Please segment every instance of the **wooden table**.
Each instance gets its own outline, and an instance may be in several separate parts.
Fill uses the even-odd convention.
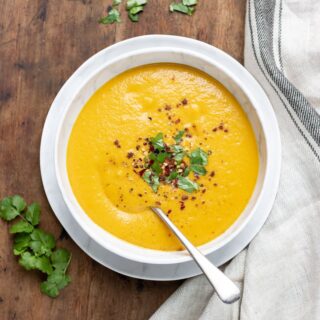
[[[200,0],[194,17],[168,13],[168,6],[171,0],[150,0],[139,22],[135,24],[129,21],[122,7],[122,24],[104,26],[97,23],[98,18],[105,13],[112,0],[0,0],[0,198],[13,194],[21,194],[29,201],[39,201],[43,209],[41,226],[59,238],[58,245],[67,247],[73,255],[70,271],[73,282],[57,299],[51,299],[41,294],[39,290],[40,277],[38,273],[25,271],[18,264],[11,250],[12,240],[4,223],[0,221],[0,320],[15,319],[27,320],[32,319],[82,319],[147,319],[182,282],[155,282],[132,279],[108,270],[91,259],[78,248],[76,244],[63,233],[60,225],[49,206],[42,186],[39,169],[39,147],[42,128],[50,105],[61,86],[76,69],[89,57],[107,46],[124,39],[145,34],[174,34],[198,39],[217,46],[243,63],[245,0]]]

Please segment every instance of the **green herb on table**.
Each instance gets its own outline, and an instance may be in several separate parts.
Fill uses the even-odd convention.
[[[65,249],[56,249],[56,242],[53,236],[39,228],[41,209],[37,203],[32,203],[29,207],[21,196],[16,195],[11,197],[7,197],[0,201],[0,218],[5,221],[11,221],[17,217],[21,219],[9,228],[9,232],[14,235],[13,254],[19,257],[19,264],[27,270],[37,270],[47,275],[46,281],[42,282],[40,286],[41,292],[53,298],[59,296],[59,291],[69,284],[71,280],[69,275],[65,274],[71,261],[71,254]]]
[[[178,3],[171,3],[169,8],[171,12],[178,12],[189,15],[190,16],[194,13],[195,9],[195,7],[197,4],[197,0],[182,0],[182,2]]]
[[[120,12],[116,8],[112,8],[108,13],[108,15],[100,19],[99,22],[101,24],[111,24],[121,22],[120,16]]]
[[[127,3],[126,9],[128,12],[128,16],[132,22],[138,22],[139,20],[139,13],[143,12],[145,4],[146,5],[148,1],[149,0],[128,0]]]
[[[173,137],[175,144],[169,145],[165,143],[163,133],[159,133],[153,137],[145,139],[144,145],[147,145],[149,149],[144,161],[144,167],[141,163],[141,157],[136,158],[132,158],[134,171],[141,176],[144,181],[150,186],[155,193],[157,193],[160,185],[163,184],[168,184],[185,191],[191,193],[198,190],[199,186],[196,181],[199,177],[204,175],[208,172],[205,167],[208,163],[208,154],[200,148],[198,148],[189,153],[184,148],[181,144],[185,133],[188,128],[177,132]],[[192,180],[189,175],[193,172],[194,180]],[[144,168],[137,172],[138,168]]]

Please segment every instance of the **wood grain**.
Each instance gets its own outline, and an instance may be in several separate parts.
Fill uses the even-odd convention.
[[[217,46],[242,62],[245,7],[245,0],[200,0],[196,14],[192,17],[169,13],[167,8],[171,1],[161,0],[150,0],[142,15],[139,23],[133,24],[127,19],[124,8],[122,8],[122,24],[105,26],[97,24],[97,19],[105,13],[111,0],[0,0],[0,198],[13,194],[21,194],[29,201],[36,200],[41,203],[43,210],[41,225],[60,239],[57,243],[72,250],[73,258],[70,269],[73,282],[57,299],[51,299],[39,293],[39,284],[41,280],[38,273],[24,271],[18,264],[11,251],[12,240],[7,231],[5,223],[0,222],[0,318],[4,320],[11,319],[35,320],[40,319],[147,319],[182,282],[155,282],[136,280],[115,273],[103,267],[88,257],[62,232],[62,228],[48,205],[41,182],[39,168],[39,147],[42,128],[51,103],[61,86],[80,64],[92,55],[107,46],[124,39],[145,34],[174,34],[198,39]]]

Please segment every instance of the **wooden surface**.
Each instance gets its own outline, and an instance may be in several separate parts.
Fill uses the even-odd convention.
[[[37,201],[41,203],[43,210],[41,226],[58,237],[62,234],[57,244],[66,247],[74,254],[69,271],[74,282],[55,300],[42,295],[39,291],[40,278],[38,273],[24,271],[18,264],[11,251],[12,240],[4,223],[0,222],[0,320],[14,319],[33,320],[42,319],[147,319],[182,282],[155,282],[136,280],[115,273],[103,267],[84,254],[73,241],[62,233],[62,229],[49,206],[42,187],[39,169],[39,147],[42,128],[51,103],[62,85],[80,64],[92,55],[109,45],[124,39],[145,34],[174,34],[199,39],[214,45],[229,53],[241,62],[243,61],[243,42],[245,7],[245,0],[201,0],[193,17],[169,13],[167,8],[171,0],[150,0],[138,24],[133,24],[127,18],[122,7],[122,23],[117,25],[99,25],[96,20],[104,13],[111,0],[0,0],[0,198],[13,194],[21,194],[29,201]]]

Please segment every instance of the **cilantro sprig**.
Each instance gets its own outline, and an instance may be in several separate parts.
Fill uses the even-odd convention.
[[[47,279],[41,283],[40,288],[41,292],[53,298],[59,296],[59,291],[65,287],[70,283],[71,279],[66,273],[71,260],[71,254],[65,249],[57,249],[54,236],[44,231],[39,227],[41,210],[39,205],[35,203],[27,205],[24,199],[18,195],[4,198],[0,202],[0,219],[10,222],[19,216],[20,220],[9,227],[9,232],[14,235],[13,254],[19,257],[19,264],[27,270],[37,270],[47,275]]]
[[[196,0],[182,0],[182,2],[176,3],[175,2],[170,4],[170,11],[172,12],[176,11],[190,16],[194,13],[195,9],[195,5],[196,6],[198,1]]]
[[[161,183],[165,184],[169,184],[190,193],[199,190],[199,185],[189,177],[190,173],[192,172],[195,178],[206,175],[207,171],[205,167],[208,163],[208,154],[200,148],[198,148],[189,153],[185,150],[181,144],[186,130],[181,130],[172,138],[175,140],[175,144],[171,145],[166,144],[164,140],[164,135],[160,131],[156,136],[146,139],[149,143],[149,151],[148,155],[145,159],[145,168],[138,173],[151,188],[156,193]]]

